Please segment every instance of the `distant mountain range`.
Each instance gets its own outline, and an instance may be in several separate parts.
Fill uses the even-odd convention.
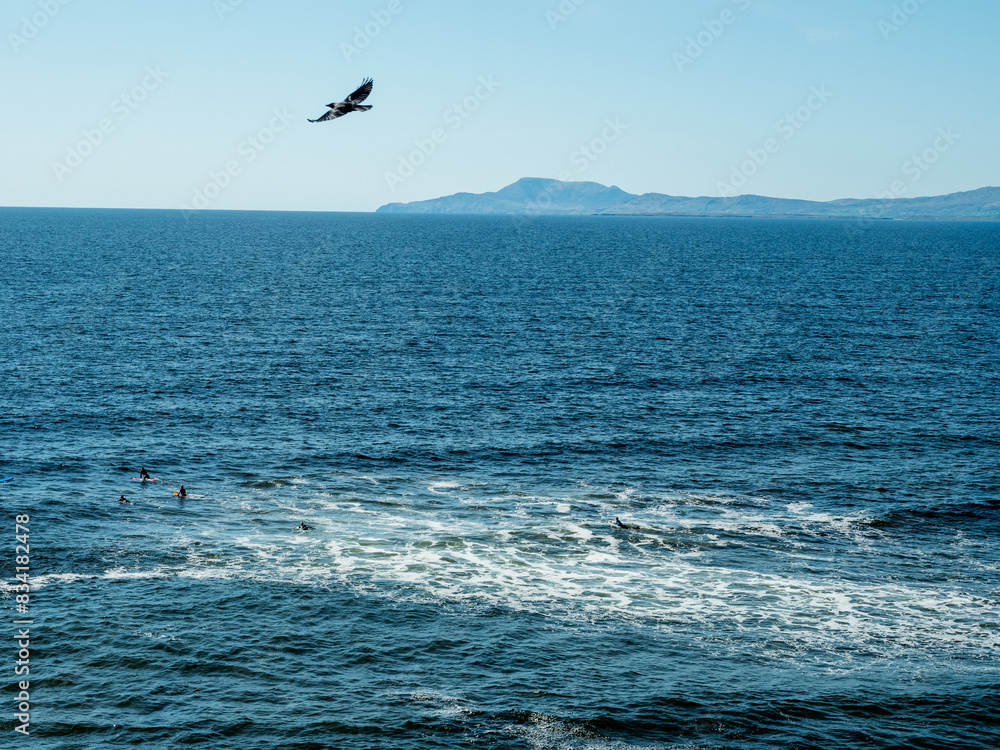
[[[390,203],[378,209],[379,213],[453,214],[622,215],[729,216],[812,217],[895,219],[1000,219],[1000,188],[992,187],[935,197],[883,199],[845,199],[823,202],[744,195],[733,197],[680,197],[654,193],[638,195],[628,193],[615,186],[609,187],[593,182],[567,182],[538,178],[524,178],[496,192],[479,194],[461,193],[430,200],[408,203]]]

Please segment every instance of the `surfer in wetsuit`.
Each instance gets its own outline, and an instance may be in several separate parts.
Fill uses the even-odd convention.
[[[630,527],[629,526],[622,523],[616,515],[615,520],[615,525],[619,528],[625,529],[629,529]]]
[[[186,491],[183,485],[181,485],[179,490],[177,494],[178,494],[178,496],[182,498],[186,497]]]
[[[311,530],[312,527],[308,526],[305,522],[300,522],[300,526],[299,524],[298,530],[305,531]]]
[[[151,477],[147,471],[142,467],[140,469],[140,479],[143,480],[151,480]]]
[[[123,495],[122,494],[118,502],[122,504],[133,505],[133,503],[127,500],[125,496]]]

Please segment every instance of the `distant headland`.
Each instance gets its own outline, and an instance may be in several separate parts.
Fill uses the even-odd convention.
[[[991,187],[934,197],[879,199],[844,199],[824,202],[745,195],[733,197],[680,197],[655,193],[631,194],[615,186],[609,187],[593,182],[568,182],[539,178],[524,178],[496,192],[478,194],[460,193],[435,199],[408,203],[391,203],[378,208],[379,213],[437,214],[630,215],[641,216],[733,216],[898,219],[963,219],[1000,220],[1000,187]]]

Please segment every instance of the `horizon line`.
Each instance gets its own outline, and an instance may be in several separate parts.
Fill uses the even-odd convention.
[[[750,197],[784,201],[800,201],[809,203],[826,204],[842,201],[874,201],[884,203],[939,198],[991,189],[1000,189],[1000,185],[988,185],[946,193],[907,197],[899,196],[891,198],[875,197],[867,198],[845,197],[823,200],[804,198],[790,198],[752,193],[742,193],[734,196],[684,195],[652,191],[641,193],[633,193],[615,184],[608,185],[594,180],[564,180],[542,177],[522,177],[496,190],[477,193],[461,190],[445,195],[408,201],[392,201],[370,210],[268,208],[201,208],[146,206],[135,207],[123,206],[63,206],[41,205],[1,205],[0,209],[102,210],[176,211],[187,214],[214,212],[254,212],[376,214],[383,206],[430,202],[462,194],[473,195],[485,195],[498,192],[526,180],[533,180],[571,185],[576,184],[592,184],[608,189],[614,188],[634,197],[657,195],[670,198],[703,199],[729,201]],[[658,214],[682,216],[712,216],[704,214]],[[616,215],[612,214],[592,214],[597,215]],[[823,218],[839,218],[835,217],[818,217]]]

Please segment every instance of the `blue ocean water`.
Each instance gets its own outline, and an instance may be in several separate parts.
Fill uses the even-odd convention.
[[[31,515],[31,746],[37,748],[346,748],[705,749],[995,748],[1000,742],[1000,569],[1000,224],[653,218],[417,217],[372,215],[0,209],[0,477],[0,499],[9,532],[0,552],[7,633],[15,633],[14,515]],[[12,736],[17,694],[5,686],[0,730]],[[5,645],[0,662],[12,670],[17,650]],[[142,465],[161,481],[134,482]]]

